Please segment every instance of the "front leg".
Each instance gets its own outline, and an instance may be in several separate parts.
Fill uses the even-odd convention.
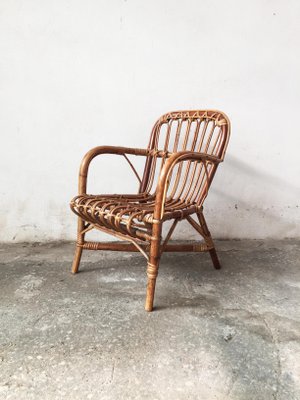
[[[72,273],[74,274],[78,272],[78,270],[81,258],[83,248],[82,247],[83,243],[84,245],[84,238],[85,234],[81,232],[83,232],[85,224],[83,220],[79,217],[78,218],[78,228],[76,248],[73,262],[72,267]]]
[[[160,221],[153,224],[151,241],[150,244],[150,248],[149,259],[147,269],[147,273],[148,279],[146,297],[145,310],[149,312],[153,311],[153,306],[155,290],[156,280],[158,273],[159,264],[160,258],[160,248],[161,238],[162,224]]]

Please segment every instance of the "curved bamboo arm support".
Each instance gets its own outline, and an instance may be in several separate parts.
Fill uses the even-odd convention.
[[[187,161],[195,161],[203,163],[204,165],[208,181],[208,188],[212,180],[213,176],[209,179],[206,166],[207,162],[215,164],[217,166],[222,160],[214,156],[208,155],[203,153],[187,151],[181,151],[172,154],[166,161],[161,171],[157,186],[156,192],[156,196],[154,212],[153,218],[158,221],[163,218],[165,201],[169,183],[169,178],[172,171],[176,164],[180,162]]]
[[[129,148],[125,147],[109,146],[99,146],[92,149],[86,153],[82,161],[80,166],[79,177],[79,194],[86,194],[88,172],[91,161],[97,156],[103,154],[110,154],[121,155],[125,156],[126,154],[130,154],[140,156],[148,156],[148,149]]]

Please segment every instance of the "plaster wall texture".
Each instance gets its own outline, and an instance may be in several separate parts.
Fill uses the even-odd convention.
[[[152,125],[161,114],[172,110],[205,108],[225,110],[232,122],[232,135],[225,161],[218,171],[205,206],[206,214],[213,235],[218,238],[280,238],[300,236],[300,191],[299,187],[300,165],[299,159],[300,137],[298,128],[300,91],[300,48],[298,39],[300,35],[300,3],[295,0],[241,2],[236,0],[221,1],[211,0],[176,2],[170,0],[145,2],[135,0],[91,1],[3,1],[0,6],[0,71],[2,80],[0,94],[1,170],[0,201],[0,242],[63,240],[75,239],[76,222],[68,207],[68,202],[76,193],[79,162],[86,151],[99,144],[146,147]],[[89,192],[114,192],[138,190],[135,179],[121,158],[102,157],[95,161],[91,172]],[[194,234],[182,224],[176,238],[193,238]]]

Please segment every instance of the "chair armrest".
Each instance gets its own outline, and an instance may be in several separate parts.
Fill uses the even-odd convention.
[[[89,166],[92,160],[97,156],[103,154],[110,154],[121,155],[125,156],[126,154],[130,154],[140,156],[148,156],[148,150],[146,149],[132,148],[112,146],[99,146],[92,149],[85,154],[82,161],[80,166],[79,177],[79,194],[86,194],[87,180]]]
[[[211,163],[216,166],[223,161],[215,156],[213,156],[203,153],[188,151],[179,151],[181,152],[172,153],[165,163],[160,173],[156,191],[156,196],[154,214],[153,216],[155,220],[159,220],[163,217],[165,201],[169,183],[169,179],[170,175],[176,164],[185,161],[195,161],[204,164],[209,186],[212,180],[213,176],[212,175],[210,181],[209,178],[210,178],[207,172],[207,168],[206,167],[207,163]]]

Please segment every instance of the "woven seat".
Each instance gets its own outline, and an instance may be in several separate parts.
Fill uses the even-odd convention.
[[[219,163],[223,161],[230,133],[229,119],[222,112],[209,110],[174,112],[163,115],[154,125],[148,147],[144,149],[135,149],[122,147],[104,146],[96,147],[88,152],[82,162],[79,175],[79,194],[70,203],[72,211],[78,216],[78,241],[72,271],[77,273],[83,249],[95,250],[140,251],[148,261],[147,273],[148,281],[145,309],[152,312],[155,286],[160,257],[164,251],[209,251],[215,268],[221,268],[212,239],[203,215],[203,203],[208,193],[209,188]],[[115,154],[123,156],[130,166],[139,182],[139,188],[136,194],[117,194],[91,195],[86,193],[89,166],[93,158],[102,154]],[[180,220],[186,220],[203,238],[205,242],[189,244],[170,244],[169,240]],[[105,243],[86,241],[85,234],[93,228],[112,235],[126,242]],[[128,155],[145,157],[145,166],[143,176],[139,176]],[[172,224],[164,240],[162,238],[162,226],[166,220],[171,220]]]
[[[137,237],[141,240],[151,240],[151,233],[155,203],[155,197],[139,195],[135,196],[125,195],[116,195],[84,195],[76,196],[71,202],[71,208],[77,215],[86,221],[113,231],[133,237]],[[177,201],[173,199],[168,199],[165,203],[165,210],[162,221],[174,218],[174,211],[179,219],[194,213],[198,208],[196,204],[190,204],[183,201]]]

